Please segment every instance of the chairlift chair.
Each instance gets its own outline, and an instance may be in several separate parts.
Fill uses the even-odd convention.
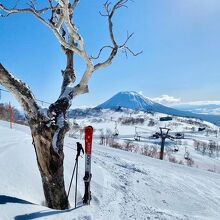
[[[152,139],[156,139],[160,138],[160,136],[158,132],[154,133],[151,137]]]
[[[112,135],[115,137],[117,137],[119,134],[117,131]]]
[[[116,137],[119,135],[119,132],[117,128],[117,121],[115,121],[115,130],[113,136]]]
[[[173,151],[176,152],[180,151],[179,150],[179,146],[176,144],[175,143]]]
[[[137,127],[135,127],[135,131],[134,140],[136,141],[140,141],[140,136],[137,131]]]
[[[187,147],[185,147],[185,152],[184,157],[186,160],[190,160],[190,154],[187,150]]]
[[[137,134],[134,135],[134,140],[136,141],[140,141],[141,136]]]

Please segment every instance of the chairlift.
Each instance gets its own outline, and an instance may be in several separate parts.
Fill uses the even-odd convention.
[[[140,141],[140,138],[141,136],[135,134],[134,137],[135,142],[136,141]]]
[[[184,139],[184,133],[177,132],[176,134],[175,132],[175,139]]]
[[[159,139],[160,138],[160,134],[157,132],[155,133],[151,136],[149,137],[152,139]]]
[[[115,128],[113,136],[116,137],[119,135],[119,132],[117,128],[117,121],[115,121]]]
[[[115,137],[116,137],[120,134],[116,132],[112,135]]]
[[[140,137],[141,137],[138,133],[137,131],[137,127],[135,127],[135,131],[134,140],[136,141],[140,141]]]
[[[187,147],[185,147],[185,150],[184,159],[189,160],[190,160],[190,154],[188,150],[187,152]]]
[[[179,146],[177,145],[175,145],[173,150],[174,152],[178,152],[179,150]]]
[[[184,159],[189,160],[190,159],[190,155],[189,152],[186,152],[184,155]]]

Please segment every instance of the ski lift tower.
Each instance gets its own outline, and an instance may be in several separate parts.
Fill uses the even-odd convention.
[[[159,135],[161,139],[161,145],[160,156],[160,160],[163,160],[164,150],[165,142],[166,138],[172,139],[172,137],[168,134],[170,130],[169,128],[160,127],[160,131]]]

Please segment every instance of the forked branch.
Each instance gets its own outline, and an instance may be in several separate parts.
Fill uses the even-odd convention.
[[[104,8],[105,12],[104,13],[100,12],[100,15],[104,17],[107,17],[108,21],[109,33],[111,41],[113,45],[111,46],[103,46],[99,51],[97,56],[95,57],[92,56],[91,59],[98,59],[103,51],[107,48],[111,48],[111,51],[109,56],[106,60],[101,63],[96,64],[94,68],[97,70],[101,68],[103,68],[111,64],[113,62],[112,61],[117,54],[120,49],[121,51],[126,53],[126,57],[128,52],[134,56],[136,56],[142,53],[142,51],[141,51],[137,53],[133,52],[127,45],[128,41],[130,40],[134,33],[130,34],[127,31],[127,36],[124,42],[124,43],[121,44],[117,43],[113,29],[113,17],[117,10],[124,7],[127,8],[127,4],[129,0],[118,0],[111,8],[112,3],[109,1],[108,1],[104,4]]]
[[[73,20],[73,16],[76,9],[79,3],[79,0],[47,0],[49,5],[38,10],[35,4],[35,1],[31,0],[29,3],[29,7],[21,9],[17,7],[17,3],[13,8],[10,9],[1,4],[0,5],[0,11],[4,12],[3,16],[8,16],[12,14],[19,13],[30,13],[33,15],[51,30],[54,34],[58,40],[67,56],[68,60],[72,60],[73,53],[79,56],[84,60],[86,64],[86,68],[82,77],[78,85],[72,87],[71,83],[75,82],[76,78],[74,71],[72,66],[67,66],[65,71],[63,71],[63,80],[61,92],[60,96],[56,102],[62,99],[68,99],[68,101],[71,101],[73,97],[83,93],[88,92],[88,83],[91,76],[95,71],[106,67],[111,64],[118,52],[120,50],[126,54],[130,53],[131,55],[136,56],[143,52],[134,53],[127,45],[128,41],[130,40],[133,35],[128,33],[126,38],[122,44],[118,43],[115,36],[113,28],[113,18],[115,14],[119,9],[123,8],[127,8],[127,3],[132,0],[117,0],[114,5],[111,1],[107,1],[104,5],[104,11],[101,15],[107,18],[108,24],[108,29],[111,42],[112,45],[106,45],[101,48],[96,56],[89,56],[86,50],[83,38],[79,32]],[[110,53],[104,61],[94,64],[92,61],[101,57],[102,53],[105,49],[109,49]],[[51,16],[46,13],[43,12],[51,12]]]

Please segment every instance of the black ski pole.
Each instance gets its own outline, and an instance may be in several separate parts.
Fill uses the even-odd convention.
[[[67,197],[69,197],[70,190],[72,185],[73,178],[74,176],[75,170],[77,170],[76,180],[78,177],[78,158],[80,155],[81,150],[84,155],[84,150],[82,146],[78,141],[77,144],[77,154],[75,160],[74,168],[73,170],[71,179],[68,191]],[[76,206],[76,195],[75,197],[75,208]],[[76,189],[77,191],[77,187],[76,185]],[[76,183],[77,185],[77,180]]]
[[[77,184],[78,180],[78,162],[77,160],[76,169],[76,179],[75,192],[75,209],[76,207],[77,193],[77,188],[78,182]]]
[[[69,186],[67,197],[68,199],[70,191],[73,179],[75,171],[76,166],[76,162],[75,160],[74,168],[72,173],[71,180]]]

